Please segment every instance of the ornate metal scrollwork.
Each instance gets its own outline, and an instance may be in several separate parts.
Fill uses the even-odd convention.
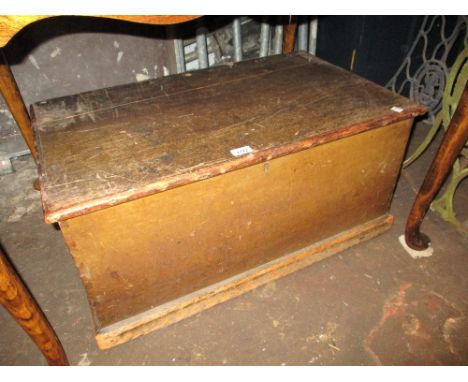
[[[454,29],[461,33],[462,19],[464,23],[464,42],[465,48],[459,54],[449,71],[446,63],[433,59],[425,60],[411,78],[407,77],[402,83],[411,83],[409,92],[410,98],[423,104],[428,108],[431,114],[432,124],[424,139],[415,151],[404,163],[405,168],[418,158],[432,142],[438,131],[447,129],[453,114],[457,106],[468,78],[468,49],[465,17],[460,17]],[[442,194],[431,203],[431,210],[435,211],[445,220],[451,223],[461,230],[468,232],[468,227],[457,218],[454,208],[454,196],[457,188],[464,178],[468,177],[468,147],[466,143],[464,148],[455,162],[450,177]],[[449,43],[438,42],[437,47],[445,46],[445,50],[452,46],[456,38],[452,32],[453,41]],[[394,91],[395,86],[399,73],[392,78],[391,86]],[[425,17],[422,30],[426,24],[432,25],[435,21],[429,22],[429,17]],[[407,57],[401,68],[411,64],[411,58]],[[444,53],[443,57],[447,57],[448,53]]]
[[[468,20],[467,16],[458,16],[454,26],[448,27],[447,16],[425,16],[417,36],[412,45],[406,57],[395,74],[387,84],[387,87],[400,94],[404,93],[414,100],[428,107],[428,122],[433,122],[441,107],[443,94],[452,63],[449,59],[453,56],[453,50],[460,47],[459,40],[463,38],[464,47],[468,46],[468,33],[467,28]]]
[[[411,86],[410,94],[410,98],[426,106],[431,111],[439,109],[445,85],[447,73],[447,68],[436,60],[429,60],[419,67],[414,76],[414,79]]]

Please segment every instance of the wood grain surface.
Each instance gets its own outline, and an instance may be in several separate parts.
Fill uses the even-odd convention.
[[[6,45],[15,34],[28,25],[38,21],[59,16],[35,15],[0,15],[0,48]],[[126,21],[150,24],[159,25],[167,25],[185,22],[198,18],[199,16],[169,15],[93,15],[85,17],[94,17],[116,19]]]
[[[97,327],[101,328],[115,323],[208,286],[282,256],[384,215],[388,212],[395,182],[398,175],[412,120],[406,120],[258,164],[118,205],[61,222],[61,229],[87,290]]]
[[[127,85],[36,103],[32,108],[33,123],[37,139],[43,207],[46,221],[50,223],[62,220],[224,173],[387,124],[414,117],[424,112],[423,108],[400,96],[307,54],[294,54],[286,56],[275,56]],[[239,158],[233,157],[229,150],[247,145],[253,149],[253,153]],[[402,107],[402,112],[391,111],[392,106]]]
[[[112,325],[99,329],[96,336],[96,340],[100,349],[107,349],[134,339],[150,332],[170,325],[230,299],[234,298],[272,281],[325,259],[350,247],[372,238],[388,230],[392,225],[394,218],[390,215],[385,215],[376,219],[343,232],[295,252],[289,254],[223,281],[187,295],[169,303],[149,310]]]
[[[64,366],[69,364],[63,348],[55,332],[42,311],[6,257],[0,247],[0,302],[17,322],[36,344],[46,358],[49,365]]]

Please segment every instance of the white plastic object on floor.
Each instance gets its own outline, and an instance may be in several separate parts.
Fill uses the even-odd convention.
[[[408,254],[414,259],[428,257],[432,256],[434,251],[433,247],[432,247],[430,243],[427,249],[419,251],[411,248],[407,245],[405,239],[405,235],[400,235],[398,239],[400,243]]]

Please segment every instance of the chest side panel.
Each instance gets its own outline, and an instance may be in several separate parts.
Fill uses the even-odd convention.
[[[412,122],[407,120],[218,176],[61,222],[63,233],[85,284],[98,327],[106,326],[242,272],[387,213]]]

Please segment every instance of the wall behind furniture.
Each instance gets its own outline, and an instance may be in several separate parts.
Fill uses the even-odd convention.
[[[20,32],[8,45],[5,52],[22,95],[27,105],[42,100],[110,86],[139,81],[175,73],[176,66],[172,41],[165,39],[166,28],[109,20],[96,20],[91,18],[69,17],[61,17],[41,21],[29,26]],[[0,137],[18,133],[16,126],[2,99],[0,99]]]
[[[110,20],[66,16],[38,22],[26,28],[16,36],[6,48],[6,53],[21,92],[27,105],[41,100],[174,74],[177,68],[173,40],[174,35],[169,28]],[[317,56],[384,86],[397,70],[411,46],[419,30],[423,16],[318,16]],[[232,61],[232,26],[233,16],[207,16],[202,19],[207,29],[207,42],[210,65]],[[244,58],[258,57],[259,45],[260,22],[267,20],[273,24],[278,21],[278,17],[256,17],[252,18],[242,17],[242,34]],[[186,64],[188,70],[197,68],[195,33],[199,21],[183,24],[176,36],[184,39]],[[2,142],[12,137],[26,149],[15,123],[0,96],[0,157],[2,152]]]
[[[317,56],[384,86],[396,72],[409,50],[419,30],[423,17],[419,16],[324,16],[319,19],[318,32]]]

